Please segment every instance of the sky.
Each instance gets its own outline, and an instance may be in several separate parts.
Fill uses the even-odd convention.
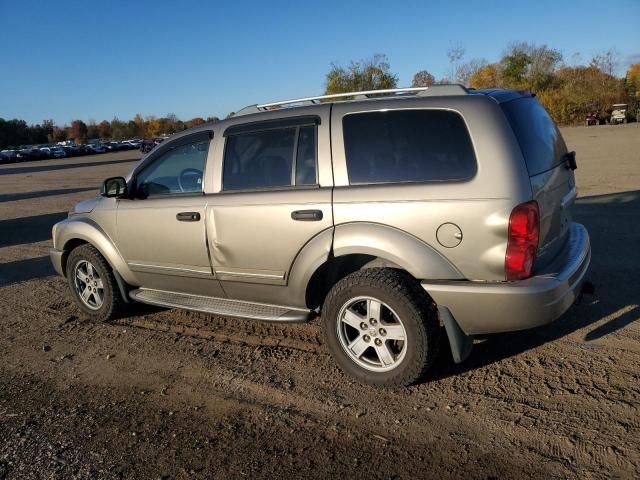
[[[438,78],[445,77],[450,69],[446,53],[452,46],[466,49],[465,59],[482,58],[495,62],[510,42],[523,41],[545,45],[561,50],[567,63],[586,62],[596,53],[615,47],[620,59],[617,72],[621,76],[631,62],[640,62],[640,0],[512,1],[359,1],[209,1],[83,0],[0,0],[0,118],[21,118],[32,124],[50,118],[60,125],[76,120],[130,119],[136,114],[162,116],[172,113],[183,119],[212,116],[222,117],[247,105],[322,93],[331,63],[344,64],[380,53],[386,54],[401,86],[409,86],[414,73],[425,68]]]

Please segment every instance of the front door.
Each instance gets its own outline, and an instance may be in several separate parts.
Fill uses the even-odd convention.
[[[289,300],[284,289],[288,281],[288,275],[296,257],[306,244],[317,235],[333,228],[333,219],[331,201],[332,189],[329,150],[318,148],[318,138],[328,141],[328,121],[322,126],[319,117],[308,116],[285,119],[274,122],[257,123],[226,129],[225,134],[221,192],[208,196],[207,215],[208,236],[211,248],[211,260],[216,274],[228,296],[237,299],[250,299],[272,303],[279,300],[286,304]],[[326,171],[321,172],[317,167],[320,163]]]
[[[210,142],[210,132],[201,132],[192,135],[181,137],[161,146],[135,173],[131,181],[133,198],[119,200],[117,218],[118,243],[129,266],[140,280],[143,287],[211,296],[223,296],[220,286],[212,271],[208,257],[205,222],[206,202],[203,187],[204,174]]]

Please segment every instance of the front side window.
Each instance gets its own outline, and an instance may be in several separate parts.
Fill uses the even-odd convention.
[[[223,190],[257,190],[316,184],[316,126],[293,126],[289,127],[228,135],[224,157]]]
[[[165,152],[146,168],[136,175],[135,192],[138,198],[175,194],[186,194],[201,193],[203,189],[203,174],[209,146],[209,139],[180,145]]]
[[[476,174],[477,166],[473,146],[466,126],[461,116],[455,112],[443,110],[398,110],[394,111],[358,113],[345,116],[343,120],[343,129],[348,175],[350,184],[370,184],[381,183],[458,181],[471,178]]]

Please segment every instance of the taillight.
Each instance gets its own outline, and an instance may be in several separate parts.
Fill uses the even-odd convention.
[[[505,266],[506,280],[510,281],[523,279],[531,276],[535,260],[537,254],[539,235],[539,208],[536,201],[531,201],[519,205],[512,210],[509,221],[508,240],[505,262]]]

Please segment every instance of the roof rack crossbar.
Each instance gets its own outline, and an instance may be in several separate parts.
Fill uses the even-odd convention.
[[[405,94],[413,94],[423,96],[462,95],[469,93],[464,86],[456,84],[446,84],[444,85],[436,85],[429,87],[412,87],[349,92],[307,97],[248,106],[238,111],[235,115],[261,112],[286,106],[305,104],[318,104],[323,100],[350,97],[357,99],[365,99],[377,96]]]

